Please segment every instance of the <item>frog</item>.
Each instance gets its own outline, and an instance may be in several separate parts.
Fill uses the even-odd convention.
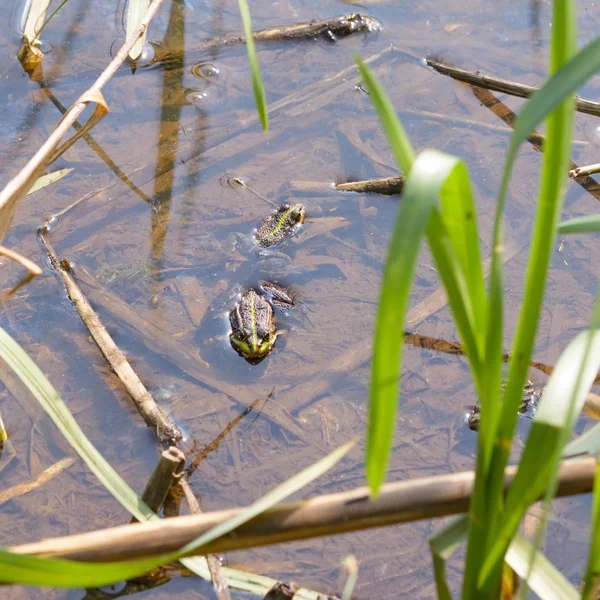
[[[282,274],[289,270],[292,259],[290,255],[276,248],[283,246],[296,232],[305,219],[305,207],[301,204],[284,204],[277,207],[277,210],[264,219],[257,229],[250,235],[237,232],[231,233],[222,244],[226,255],[233,258],[237,255],[242,257],[244,261],[251,259],[251,273],[277,273]]]
[[[261,248],[270,248],[281,243],[285,239],[291,237],[305,220],[305,209],[303,205],[298,203],[290,204],[286,204],[278,206],[277,210],[266,218],[260,227],[258,227],[254,235],[257,245]]]
[[[232,347],[251,364],[258,364],[273,351],[277,339],[284,331],[275,329],[274,316],[274,308],[283,311],[293,308],[296,304],[295,296],[290,291],[276,283],[264,280],[259,282],[260,293],[251,287],[241,297],[239,301],[229,313],[229,320],[231,328],[229,339]]]
[[[229,337],[231,345],[237,352],[251,364],[258,364],[273,351],[277,338],[282,332],[275,329],[273,309],[266,296],[258,293],[251,287],[242,296],[240,300],[229,313],[229,319],[232,330]]]
[[[519,414],[529,418],[533,418],[542,393],[542,389],[534,384],[531,380],[528,380],[524,386],[521,402],[518,410]],[[465,416],[466,425],[473,431],[478,431],[480,423],[480,406],[478,402]],[[505,383],[502,383],[502,391],[505,387]]]

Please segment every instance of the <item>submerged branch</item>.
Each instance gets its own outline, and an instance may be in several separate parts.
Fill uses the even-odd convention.
[[[303,501],[279,504],[232,532],[209,543],[201,548],[202,554],[222,552],[335,534],[468,512],[476,473],[469,471],[385,484],[376,499],[371,498],[370,490],[365,487],[346,492],[330,494]],[[155,556],[177,550],[215,526],[239,514],[246,509],[238,508],[145,523],[121,526],[93,532],[51,539],[10,548],[12,552],[90,561],[110,561]],[[596,466],[595,457],[563,461],[559,468],[557,497],[590,492],[593,488]],[[506,468],[506,487],[512,482],[518,466]]]
[[[0,505],[10,500],[28,493],[43,486],[68,468],[75,462],[75,458],[71,457],[66,457],[57,462],[41,472],[35,480],[29,482],[16,485],[0,492]]]
[[[431,59],[425,59],[426,64],[438,72],[464,82],[497,92],[504,93],[517,97],[526,98],[530,97],[533,93],[537,92],[539,88],[518,83],[490,76],[483,75],[477,72],[472,72],[449,66]],[[587,100],[576,97],[576,110],[588,114],[600,116],[600,103]]]
[[[137,375],[100,320],[71,274],[69,262],[58,258],[52,246],[46,237],[46,231],[43,227],[40,231],[40,237],[48,252],[53,267],[61,277],[70,298],[87,328],[113,370],[122,382],[138,410],[149,427],[153,428],[161,441],[178,441],[182,438],[182,434],[176,424],[172,422],[158,406]]]
[[[286,25],[263,30],[253,33],[254,40],[258,42],[280,42],[314,38],[324,35],[333,41],[338,37],[344,37],[357,32],[376,32],[382,30],[382,25],[374,18],[358,13],[351,13],[327,19],[293,25]],[[242,36],[231,36],[212,40],[208,40],[196,47],[186,49],[186,59],[191,55],[195,59],[197,54],[216,48],[224,48],[244,44],[246,39]],[[181,50],[176,51],[157,45],[157,56],[151,64],[159,62],[166,66],[170,64],[177,68],[181,68],[183,57]]]
[[[393,195],[401,193],[404,185],[404,177],[398,176],[386,178],[343,183],[339,183],[334,186],[337,191],[347,192],[368,193],[376,193],[386,195]]]

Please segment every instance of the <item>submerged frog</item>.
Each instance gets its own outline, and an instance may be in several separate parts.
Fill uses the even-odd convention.
[[[258,364],[272,352],[278,336],[283,332],[275,329],[273,305],[282,308],[290,308],[294,306],[294,301],[289,292],[280,286],[271,282],[261,281],[260,285],[264,295],[259,293],[252,288],[247,291],[229,314],[231,332],[229,337],[231,345],[242,357],[252,364]]]
[[[269,248],[279,243],[285,238],[293,235],[295,231],[305,220],[305,207],[301,204],[284,204],[279,207],[276,212],[272,213],[257,230],[255,234],[256,243],[262,248]]]
[[[267,300],[265,296],[259,294],[251,287],[241,298],[240,302],[230,311],[229,318],[232,330],[230,337],[230,343],[235,350],[251,364],[257,364],[272,352],[280,332],[275,330],[273,309]]]
[[[542,389],[536,386],[533,382],[528,380],[524,387],[521,402],[518,411],[520,414],[528,418],[533,418],[542,393]],[[466,422],[469,428],[473,431],[478,431],[480,423],[480,406],[478,402],[466,416]],[[502,387],[504,388],[504,383]]]

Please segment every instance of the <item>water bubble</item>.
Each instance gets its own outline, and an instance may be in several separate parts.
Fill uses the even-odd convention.
[[[196,76],[205,79],[215,79],[219,76],[221,72],[220,68],[212,63],[205,62],[201,62],[194,65],[191,69],[192,73]]]
[[[151,42],[146,41],[141,54],[135,61],[131,61],[131,64],[135,66],[135,68],[148,68],[159,63],[155,62],[156,52],[154,47]],[[125,38],[119,37],[112,42],[109,52],[111,57],[114,59],[125,42]]]
[[[150,42],[146,41],[143,48],[140,56],[133,62],[137,68],[147,67],[151,65],[155,59],[156,54],[154,46]]]
[[[45,230],[49,233],[55,231],[59,226],[61,222],[60,218],[57,216],[52,216],[46,221],[45,226]]]
[[[223,187],[230,187],[234,189],[247,186],[243,179],[236,175],[231,173],[226,173],[220,177],[220,182]]]
[[[185,98],[188,103],[192,105],[204,105],[209,98],[210,98],[210,94],[206,91],[195,90],[191,90],[185,93]]]

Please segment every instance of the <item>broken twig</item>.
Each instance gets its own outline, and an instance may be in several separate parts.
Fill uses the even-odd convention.
[[[358,181],[356,182],[339,183],[335,185],[335,190],[346,192],[369,193],[375,193],[387,195],[391,195],[400,194],[403,188],[404,182],[404,177],[399,176],[380,179]]]
[[[539,90],[538,88],[490,76],[483,75],[477,72],[472,72],[449,66],[431,59],[425,59],[426,64],[438,72],[464,82],[494,91],[508,94],[516,97],[527,98]],[[576,107],[577,111],[597,116],[600,116],[600,103],[587,100],[576,97]]]
[[[176,424],[172,422],[158,406],[137,375],[102,323],[79,287],[71,275],[69,262],[65,260],[60,261],[46,235],[46,230],[44,226],[40,230],[40,237],[48,252],[53,268],[61,277],[70,298],[84,323],[111,367],[123,384],[131,397],[136,407],[149,427],[153,427],[160,441],[180,441],[183,436]]]
[[[172,485],[182,477],[185,460],[185,454],[175,446],[171,446],[162,452],[158,462],[154,469],[142,494],[141,499],[154,513],[158,513],[162,507]],[[135,518],[131,522],[138,522]]]
[[[574,179],[580,177],[589,176],[596,173],[600,173],[600,163],[590,165],[576,168],[572,169],[568,172],[569,176]]]
[[[42,486],[57,476],[70,466],[75,462],[75,458],[71,457],[66,457],[52,465],[40,473],[37,478],[33,481],[16,485],[0,492],[0,505],[17,497],[21,496]]]

